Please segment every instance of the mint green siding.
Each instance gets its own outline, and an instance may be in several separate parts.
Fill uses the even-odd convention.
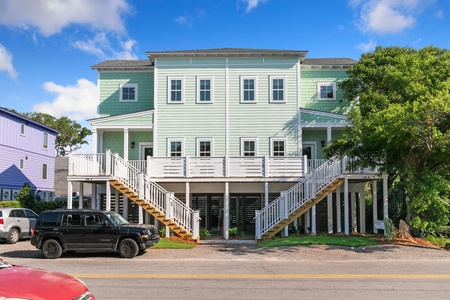
[[[135,142],[135,147],[133,148],[129,147],[129,157],[127,157],[131,160],[136,160],[140,159],[139,156],[139,143],[142,142],[152,142],[153,140],[153,133],[148,131],[134,131],[129,133],[129,142]]]
[[[124,139],[123,132],[104,132],[103,137],[103,145],[105,150],[111,150],[112,153],[118,153],[122,158],[124,155],[123,143]]]
[[[107,116],[124,114],[153,109],[154,107],[153,94],[153,83],[154,76],[153,72],[109,72],[103,71],[99,73],[99,78],[100,102],[98,108],[98,112],[99,116]],[[120,102],[120,90],[119,85],[128,83],[133,84],[138,84],[138,102]]]
[[[307,70],[301,70],[301,107],[316,110],[341,114],[345,114],[348,112],[348,108],[345,103],[341,102],[343,95],[342,90],[339,90],[338,83],[347,77],[346,70],[342,69],[336,70]],[[318,82],[336,82],[336,87],[337,91],[336,96],[336,100],[318,100],[317,86]]]

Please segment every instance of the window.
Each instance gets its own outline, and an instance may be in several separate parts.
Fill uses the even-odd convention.
[[[27,125],[24,124],[20,124],[20,135],[25,135],[25,126]]]
[[[321,100],[336,100],[336,84],[335,82],[331,82],[321,83],[319,81],[318,86],[318,99]]]
[[[241,77],[241,103],[247,103],[256,102],[256,78],[254,77]]]
[[[273,102],[284,102],[286,101],[285,96],[285,79],[282,77],[271,77],[270,86],[270,101]]]
[[[169,139],[168,142],[168,149],[169,151],[168,156],[175,157],[182,157],[184,153],[183,152],[183,141],[180,139]]]
[[[48,149],[48,133],[44,133],[43,136],[43,147],[44,149]]]
[[[278,138],[277,139],[273,138],[272,140],[271,138],[271,156],[286,156],[287,151],[286,150],[286,139],[282,139]]]
[[[42,178],[43,180],[47,180],[48,172],[48,166],[47,164],[43,164],[42,171]]]
[[[169,102],[174,103],[183,103],[183,78],[169,78],[168,82],[169,84],[169,92],[168,90],[169,96]]]
[[[19,167],[22,171],[24,168],[24,159],[21,158],[19,162]]]
[[[256,156],[257,154],[257,140],[255,139],[242,139],[241,142],[241,155],[244,156]]]
[[[120,101],[123,102],[136,102],[138,99],[138,85],[136,84],[124,84],[120,86]]]
[[[208,103],[213,101],[213,82],[211,78],[204,78],[198,77],[197,80],[197,103]]]
[[[213,155],[212,152],[213,147],[212,144],[212,139],[198,139],[197,142],[197,156],[204,157],[209,157]]]

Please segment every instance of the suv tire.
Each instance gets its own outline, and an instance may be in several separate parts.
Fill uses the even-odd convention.
[[[132,258],[136,256],[139,252],[139,248],[137,242],[130,238],[124,238],[119,244],[119,254],[124,258]]]
[[[61,244],[56,240],[52,239],[47,239],[43,244],[41,249],[42,253],[46,258],[53,259],[59,258],[62,254],[63,249],[62,248]]]
[[[19,240],[19,236],[20,234],[18,229],[14,228],[10,229],[10,230],[6,239],[6,242],[9,244],[14,244],[18,242]]]

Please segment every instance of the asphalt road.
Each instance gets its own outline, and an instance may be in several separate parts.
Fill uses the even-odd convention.
[[[245,256],[222,257],[219,250],[217,257],[177,258],[177,255],[162,259],[151,258],[151,253],[132,259],[124,259],[115,254],[101,253],[81,253],[69,254],[55,260],[44,259],[39,251],[30,246],[28,241],[22,241],[15,245],[0,244],[0,255],[11,263],[43,268],[68,273],[84,281],[98,299],[281,299],[450,299],[450,259],[431,259],[421,258],[413,260],[320,260],[291,261],[287,259],[277,260],[249,259]]]

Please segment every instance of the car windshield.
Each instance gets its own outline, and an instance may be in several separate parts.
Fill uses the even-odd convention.
[[[106,213],[109,218],[115,225],[120,226],[125,225],[129,225],[130,223],[124,218],[119,214],[114,212],[108,212]]]
[[[9,268],[13,267],[11,266],[13,265],[8,264],[7,262],[0,258],[0,269]]]

